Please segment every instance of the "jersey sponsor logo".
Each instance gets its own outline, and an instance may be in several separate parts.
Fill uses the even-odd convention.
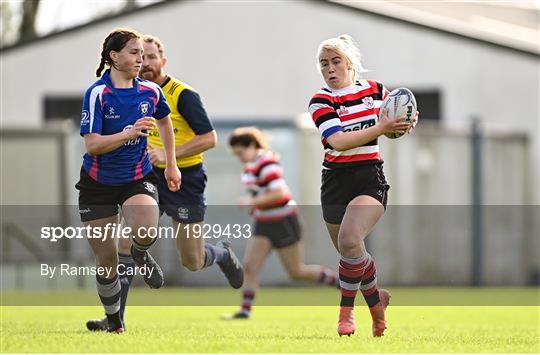
[[[120,119],[120,115],[115,113],[115,110],[113,106],[109,107],[108,111],[105,115],[105,118],[108,119]]]
[[[145,181],[144,183],[143,181],[144,188],[151,193],[153,193],[153,194],[157,192],[156,186],[151,183],[147,181]]]
[[[138,138],[131,139],[124,143],[124,146],[129,146],[136,145],[140,143],[140,137],[136,137]],[[123,131],[126,131],[132,128],[134,126],[132,125],[128,125],[124,127]]]
[[[139,104],[139,109],[140,113],[144,116],[146,116],[149,110],[150,105],[149,102],[145,101],[144,101]]]
[[[81,119],[81,125],[84,125],[89,124],[90,120],[89,119],[89,112],[87,110],[83,110],[82,112]]]
[[[370,96],[362,98],[362,101],[366,107],[366,108],[371,109],[374,107],[374,101],[372,97]]]
[[[343,127],[343,131],[346,132],[353,131],[357,131],[365,129],[375,125],[375,119],[369,119],[360,122],[344,126]]]
[[[348,114],[349,112],[349,111],[345,106],[341,105],[339,109],[337,110],[336,111],[339,116]]]

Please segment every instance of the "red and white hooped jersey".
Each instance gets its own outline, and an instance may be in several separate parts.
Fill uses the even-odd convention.
[[[263,195],[270,190],[281,187],[285,187],[287,191],[286,195],[280,200],[270,205],[253,209],[253,215],[256,220],[261,221],[278,220],[290,215],[298,213],[298,208],[290,193],[289,189],[283,177],[283,171],[276,156],[270,151],[265,151],[258,156],[255,161],[246,164],[241,178],[244,186],[252,196]]]
[[[337,151],[328,143],[327,138],[338,131],[344,132],[364,129],[377,124],[379,111],[383,100],[388,96],[389,92],[381,83],[373,80],[359,80],[354,84],[338,90],[325,87],[318,91],[312,98],[309,104],[309,110],[314,122],[321,134],[321,139],[325,152],[323,167],[327,169],[334,169],[381,162],[382,160],[377,139],[367,143],[362,146],[344,151]]]

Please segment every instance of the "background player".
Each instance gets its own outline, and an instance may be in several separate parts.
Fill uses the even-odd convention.
[[[242,176],[242,182],[251,195],[240,197],[238,204],[250,208],[255,219],[254,237],[249,240],[244,258],[245,277],[241,310],[233,315],[224,316],[228,319],[245,319],[250,318],[252,303],[259,285],[259,274],[272,249],[277,249],[282,264],[292,279],[297,280],[305,280],[337,287],[338,276],[334,271],[319,265],[306,265],[303,261],[303,249],[301,239],[301,228],[298,216],[298,208],[283,177],[283,172],[277,156],[271,151],[262,133],[256,127],[242,127],[233,131],[229,138],[229,145],[232,151],[245,166]]]

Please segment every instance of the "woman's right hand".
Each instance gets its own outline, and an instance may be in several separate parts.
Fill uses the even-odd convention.
[[[407,116],[401,116],[393,120],[388,117],[389,109],[387,108],[383,113],[377,125],[378,125],[382,135],[383,134],[390,134],[394,133],[403,134],[407,132],[410,129],[411,123],[407,121]]]
[[[153,130],[156,126],[155,119],[151,117],[144,117],[137,120],[134,125],[125,131],[127,136],[128,140],[134,139],[141,136],[144,137],[148,137],[148,133],[142,131]]]

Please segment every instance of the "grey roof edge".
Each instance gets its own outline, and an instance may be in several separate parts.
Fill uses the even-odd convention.
[[[312,2],[327,6],[339,7],[345,10],[368,14],[378,18],[401,23],[413,27],[425,29],[452,37],[464,39],[491,47],[504,49],[531,57],[536,58],[540,58],[540,48],[534,49],[528,46],[518,46],[494,40],[485,36],[475,36],[465,31],[460,31],[456,29],[452,30],[449,29],[450,26],[446,26],[447,28],[438,27],[417,21],[413,21],[406,18],[402,18],[373,10],[371,7],[365,6],[361,7],[352,5],[353,1],[333,0],[311,0]]]

